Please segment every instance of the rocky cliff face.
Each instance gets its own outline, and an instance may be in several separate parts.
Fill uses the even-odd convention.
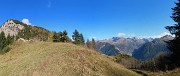
[[[4,31],[2,32],[4,32],[6,37],[9,35],[11,36],[15,36],[17,38],[22,38],[28,40],[33,40],[31,39],[38,41],[44,41],[48,40],[49,32],[50,31],[46,29],[41,27],[28,25],[21,22],[17,20],[9,19],[11,20],[7,20],[0,28],[0,32]]]
[[[24,26],[20,25],[21,24],[16,24],[13,20],[9,19],[11,20],[7,20],[0,28],[0,32],[2,32],[2,30],[5,34],[5,36],[11,35],[9,36],[14,36],[18,35],[18,33],[19,31],[24,29]]]

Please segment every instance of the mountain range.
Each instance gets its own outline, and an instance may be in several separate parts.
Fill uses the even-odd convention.
[[[172,38],[174,37],[167,35],[166,36],[159,38],[152,40],[154,41],[148,42],[146,43],[139,48],[134,50],[134,53],[133,51],[132,56],[139,60],[144,60],[142,61],[146,60],[149,60],[158,56],[160,52],[161,53],[166,53],[170,52],[167,45],[166,41],[174,39]]]
[[[132,52],[136,49],[137,49],[145,43],[148,42],[152,41],[154,39],[148,38],[150,39],[140,39],[135,37],[131,38],[113,37],[113,38],[106,40],[98,40],[96,44],[97,46],[97,50],[108,55],[114,55],[119,53],[124,54],[132,55]],[[115,51],[117,52],[112,52]]]
[[[135,37],[131,38],[126,38],[114,37],[110,39],[106,40],[98,40],[96,44],[97,49],[98,51],[107,55],[112,56],[118,54],[125,54],[130,55],[136,58],[136,59],[143,60],[148,60],[153,58],[156,57],[157,54],[161,52],[169,51],[167,47],[167,45],[164,41],[172,40],[173,38],[172,36],[166,35],[166,36],[159,38],[154,38],[156,39],[150,38],[146,38],[140,39]]]

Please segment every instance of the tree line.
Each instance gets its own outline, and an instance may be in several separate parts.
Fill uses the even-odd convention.
[[[40,34],[36,34],[38,32],[27,31],[29,30],[26,29],[22,30],[24,31],[19,32],[17,36],[11,36],[9,35],[5,36],[5,34],[2,30],[2,32],[0,32],[0,52],[1,54],[4,53],[8,52],[10,49],[9,44],[10,46],[13,42],[19,38],[22,38],[29,39],[31,38],[29,37],[33,35],[29,33],[31,33],[35,34],[38,38],[34,37],[37,39],[39,39],[39,38],[46,41],[48,41],[49,38],[49,41],[56,42],[72,43],[76,45],[84,46],[91,49],[96,50],[96,44],[94,39],[93,38],[91,42],[88,38],[86,43],[84,37],[82,33],[80,33],[76,30],[73,32],[72,39],[68,37],[68,33],[65,29],[62,33],[61,31],[59,32],[49,32],[49,34],[45,35],[43,34],[43,35],[39,35],[42,34],[40,31]],[[45,36],[46,39],[44,39],[44,35]],[[39,31],[39,30],[40,29],[36,30]],[[30,31],[30,28],[28,28],[29,29]],[[29,34],[30,36],[28,36]]]
[[[83,34],[81,33],[77,30],[74,31],[72,37],[72,39],[68,37],[68,33],[65,29],[62,33],[61,31],[59,32],[53,32],[52,41],[55,42],[61,42],[68,43],[72,43],[76,45],[79,45],[84,46],[88,48],[96,50],[96,43],[94,38],[92,38],[91,42],[88,38],[86,42],[85,41]]]

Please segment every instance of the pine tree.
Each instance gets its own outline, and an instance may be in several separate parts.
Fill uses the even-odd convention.
[[[85,44],[85,42],[82,32],[79,36],[80,44],[83,45]]]
[[[63,42],[63,33],[62,32],[58,32],[58,37],[60,42]]]
[[[175,3],[176,5],[173,9],[172,7],[173,12],[171,18],[177,23],[173,26],[167,26],[166,29],[169,30],[172,35],[175,35],[175,38],[174,39],[167,42],[168,43],[168,47],[172,53],[170,57],[171,63],[171,64],[176,66],[179,67],[180,67],[180,47],[179,49],[180,45],[180,0],[177,0],[179,1]]]
[[[96,49],[96,43],[94,38],[92,38],[92,47],[95,51]]]
[[[79,33],[76,29],[73,33],[72,38],[74,40],[73,43],[77,45],[79,45],[80,44]]]
[[[53,37],[53,42],[59,42],[59,38],[57,33],[55,31]]]
[[[2,31],[0,34],[0,50],[2,50],[6,45],[6,40],[5,33]]]
[[[12,43],[12,37],[8,34],[7,38],[6,39],[6,45],[8,45]]]
[[[86,46],[89,48],[91,48],[91,41],[90,43],[89,39],[87,39]]]
[[[67,35],[68,35],[67,31],[65,30],[64,29],[62,38],[63,42],[68,42],[69,38]]]

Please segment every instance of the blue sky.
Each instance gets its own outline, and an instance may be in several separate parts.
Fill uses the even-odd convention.
[[[33,25],[35,25],[43,27],[52,31],[60,31],[67,30],[69,34],[70,38],[74,29],[76,29],[80,32],[82,32],[85,37],[86,38],[90,38],[95,37],[98,39],[106,39],[117,36],[124,37],[130,37],[134,36],[141,37],[159,37],[163,35],[168,33],[168,32],[164,27],[169,25],[173,25],[174,21],[170,18],[172,12],[171,8],[175,6],[174,3],[177,0],[1,0],[0,3],[0,24],[3,24],[6,20],[10,19],[14,19],[22,21],[23,19],[25,19],[24,21],[31,23]]]

